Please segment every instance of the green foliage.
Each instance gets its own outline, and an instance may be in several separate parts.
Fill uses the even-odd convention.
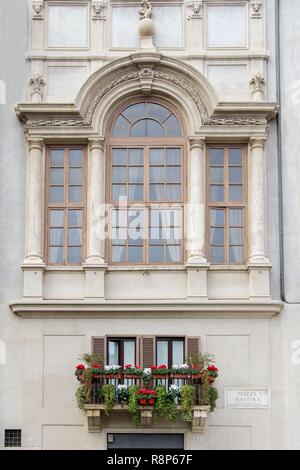
[[[85,405],[87,401],[86,390],[86,386],[84,385],[80,385],[77,389],[75,393],[77,404],[80,410],[84,411],[84,405]]]
[[[112,384],[105,384],[101,389],[101,397],[103,398],[105,407],[105,414],[108,415],[113,408],[115,404],[115,386]]]
[[[79,360],[83,361],[84,362],[89,366],[93,363],[97,363],[101,365],[103,365],[104,359],[102,354],[98,353],[94,354],[90,353],[84,353],[83,355],[79,356]]]
[[[189,423],[193,421],[193,418],[192,407],[195,403],[195,389],[193,386],[189,385],[185,385],[181,388],[180,392],[181,396],[181,404],[182,408],[181,415],[182,420]]]
[[[200,398],[201,404],[206,405],[208,405],[210,402],[210,393],[211,385],[209,379],[209,374],[206,372],[204,372],[202,376],[201,383],[200,394]]]
[[[216,406],[216,402],[219,397],[218,390],[214,387],[210,387],[209,393],[209,397],[210,411],[213,412],[215,410]]]
[[[176,395],[175,393],[168,391],[164,385],[159,385],[155,388],[157,395],[154,407],[154,419],[156,420],[162,416],[166,416],[169,420],[173,422],[177,420],[178,416],[176,401],[175,402]]]
[[[128,404],[129,394],[128,388],[124,386],[119,387],[121,388],[118,387],[117,392],[118,401],[121,405],[122,407]]]
[[[197,354],[192,354],[192,355],[188,357],[188,363],[200,370],[202,371],[206,369],[209,365],[215,362],[215,358],[213,354],[209,353],[199,353]]]
[[[139,397],[138,393],[139,387],[135,385],[132,385],[128,390],[129,397],[128,402],[128,409],[132,416],[133,423],[137,426],[140,424],[140,418],[139,401]]]

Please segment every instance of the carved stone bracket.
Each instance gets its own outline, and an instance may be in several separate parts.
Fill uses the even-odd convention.
[[[35,20],[42,20],[44,17],[43,13],[44,9],[44,1],[42,0],[35,0],[32,2],[33,14],[32,19]]]
[[[250,85],[252,90],[253,100],[256,101],[263,101],[266,81],[264,77],[261,72],[257,72],[250,80]]]
[[[92,5],[92,19],[95,20],[106,20],[105,11],[105,10],[107,6],[106,1],[103,1],[99,2],[93,2]]]
[[[102,430],[101,411],[100,409],[87,409],[87,413],[88,431],[91,432],[101,432]]]
[[[153,408],[151,409],[141,409],[141,417],[140,421],[142,426],[148,427],[152,425],[153,423]]]
[[[188,20],[195,19],[202,19],[203,17],[202,9],[203,7],[203,0],[199,0],[191,1],[187,0],[186,3],[186,5],[190,12],[188,13],[187,18]]]
[[[263,4],[263,0],[251,0],[251,17],[254,18],[261,18],[262,16]]]
[[[210,406],[208,405],[204,405],[202,406],[194,406],[193,409],[192,433],[201,433],[204,431],[207,421],[208,414],[210,411]]]
[[[31,94],[32,102],[37,103],[41,103],[43,97],[44,87],[46,84],[46,82],[41,73],[35,73],[32,78],[31,77],[29,81],[29,85],[31,88]]]

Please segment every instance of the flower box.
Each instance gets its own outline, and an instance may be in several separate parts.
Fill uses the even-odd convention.
[[[190,376],[188,375],[190,374],[176,373],[171,373],[170,376],[171,379],[185,379]]]
[[[108,373],[110,374],[105,374],[104,373],[103,378],[110,379],[120,379],[122,378],[122,374],[121,373],[117,373],[113,374],[114,373]]]
[[[156,380],[167,380],[169,377],[169,373],[165,374],[154,374],[156,373],[152,374],[152,378]]]
[[[140,375],[127,373],[125,371],[124,375],[124,379],[139,379],[140,377]]]

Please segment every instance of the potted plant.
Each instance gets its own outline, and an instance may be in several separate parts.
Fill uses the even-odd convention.
[[[207,368],[209,379],[210,382],[214,382],[215,380],[218,376],[218,368],[214,365],[212,364],[207,367]]]
[[[85,367],[83,364],[79,364],[76,366],[75,375],[76,376],[78,381],[83,382],[84,380],[84,372],[86,368]]]
[[[113,384],[107,384],[102,386],[100,393],[100,395],[104,402],[105,408],[105,414],[108,415],[113,408],[115,404],[115,388]]]
[[[141,377],[143,373],[143,372],[140,366],[137,365],[133,366],[130,364],[126,364],[123,370],[124,378],[127,379],[136,379]]]
[[[173,364],[170,373],[170,378],[173,379],[184,379],[188,377],[190,373],[190,369],[188,365],[186,364],[179,364],[181,365]]]
[[[154,389],[140,388],[138,391],[139,400],[139,404],[143,406],[147,405],[152,406],[154,406],[157,393],[156,392]]]
[[[98,363],[95,362],[91,364],[91,368],[92,378],[97,379],[98,379],[102,378],[103,374],[103,370],[102,366]]]
[[[121,366],[117,365],[108,365],[104,367],[103,376],[104,377],[107,379],[121,379],[122,377]]]
[[[166,365],[163,364],[158,366],[153,366],[151,367],[152,375],[152,379],[158,379],[156,380],[163,379],[168,379],[169,375],[169,370]]]
[[[185,385],[181,388],[180,392],[181,410],[181,419],[184,421],[189,423],[193,421],[193,417],[192,408],[195,403],[195,390],[194,386],[189,385]]]
[[[126,384],[119,384],[117,388],[117,398],[122,407],[128,404],[129,394],[128,388]]]
[[[139,390],[138,386],[134,385],[133,385],[128,388],[128,411],[131,413],[133,422],[136,426],[140,424],[140,416],[139,397],[138,390]]]

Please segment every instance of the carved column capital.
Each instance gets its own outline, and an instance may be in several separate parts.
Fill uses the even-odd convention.
[[[26,139],[28,143],[29,149],[30,150],[37,149],[41,151],[43,150],[44,144],[44,140],[42,137],[36,136],[27,136]]]
[[[103,150],[104,148],[104,141],[105,141],[104,137],[92,137],[88,139],[89,145],[89,150],[91,151],[97,149]]]
[[[205,143],[205,137],[195,136],[190,136],[189,138],[190,150],[194,149],[195,148],[199,148],[202,150],[203,150]]]
[[[262,17],[263,1],[264,0],[251,0],[251,17],[254,18],[260,18]]]
[[[250,149],[251,151],[255,149],[256,148],[260,148],[264,150],[266,140],[266,136],[252,136],[254,137],[250,137],[249,143],[250,145]]]
[[[107,5],[106,1],[102,0],[103,1],[93,1],[92,4],[92,8],[93,12],[92,17],[93,20],[106,20],[105,11],[105,7],[106,9]]]
[[[190,11],[187,16],[188,21],[189,20],[194,19],[202,19],[203,15],[202,12],[203,4],[203,0],[191,0],[193,1],[188,0],[186,1],[186,5],[190,10]]]
[[[44,12],[44,1],[42,0],[34,0],[32,3],[33,14],[32,17],[33,20],[40,20],[44,19],[43,10]]]

